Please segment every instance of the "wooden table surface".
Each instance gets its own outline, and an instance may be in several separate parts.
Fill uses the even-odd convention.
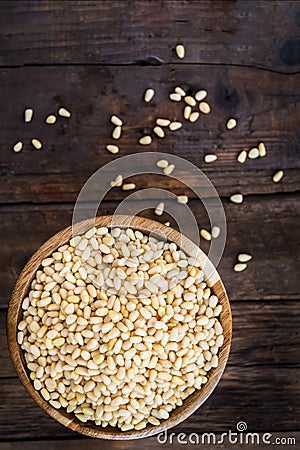
[[[223,202],[227,218],[228,232],[226,247],[219,269],[228,291],[233,312],[233,336],[232,349],[227,368],[215,392],[195,414],[172,430],[176,433],[225,432],[236,429],[237,422],[246,421],[249,431],[268,432],[280,437],[298,436],[299,445],[299,266],[299,206],[300,2],[290,1],[26,1],[7,0],[0,3],[0,152],[0,229],[1,233],[0,272],[0,450],[88,449],[151,449],[161,446],[154,437],[138,442],[99,442],[77,435],[48,417],[33,402],[17,378],[7,350],[5,324],[7,307],[12,287],[23,265],[39,245],[60,229],[70,224],[74,203],[83,184],[93,172],[116,157],[105,150],[105,145],[111,142],[110,116],[115,113],[125,118],[126,124],[120,144],[120,156],[146,151],[163,151],[186,158],[204,171],[212,180]],[[212,112],[194,124],[185,122],[183,128],[161,140],[155,139],[150,147],[139,146],[138,141],[144,131],[148,132],[156,116],[181,118],[183,106],[170,101],[167,96],[177,84],[192,91],[206,88]],[[200,228],[209,226],[200,201],[182,185],[167,178],[146,177],[136,179],[138,189],[159,186],[178,194],[189,193],[191,206]],[[261,141],[266,143],[268,156],[240,164],[236,160],[237,154]],[[125,194],[121,189],[113,189],[100,207],[100,214],[112,213]],[[54,126],[44,125],[44,117],[63,105],[73,112],[70,119],[59,119]],[[246,271],[238,274],[233,271],[236,255],[243,250],[254,256]],[[151,86],[157,91],[154,100],[146,105],[142,100],[144,91]],[[179,61],[173,49],[179,41],[186,46],[186,58]],[[229,196],[240,191],[245,195],[242,205],[230,203]],[[23,113],[26,107],[34,108],[34,121],[24,124]],[[229,132],[224,125],[230,116],[239,119],[237,128]],[[205,153],[216,153],[219,159],[209,166],[202,161]],[[29,143],[36,136],[44,143],[41,151],[34,150]],[[279,168],[284,171],[284,178],[277,184],[272,182],[272,176]],[[25,146],[21,153],[13,153],[12,145],[22,139]],[[144,215],[157,219],[151,210]],[[222,447],[206,445],[205,449]],[[234,448],[229,443],[221,448]],[[171,448],[182,448],[178,443]]]

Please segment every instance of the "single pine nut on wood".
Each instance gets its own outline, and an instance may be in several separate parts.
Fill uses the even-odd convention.
[[[159,216],[161,216],[163,214],[164,210],[164,203],[162,202],[160,202],[156,207],[154,211],[155,214]]]
[[[188,105],[193,107],[196,106],[196,100],[191,96],[186,96],[185,95],[184,100]]]
[[[27,109],[26,109],[24,113],[24,117],[25,123],[27,123],[31,122],[31,121],[33,117],[33,109],[29,108]]]
[[[226,126],[228,130],[230,130],[236,127],[237,123],[236,119],[232,118],[231,118],[227,121]]]
[[[196,111],[194,112],[192,112],[189,117],[189,121],[193,123],[197,121],[199,119],[200,115],[200,113]]]
[[[252,256],[250,254],[242,253],[238,255],[238,261],[243,263],[248,262],[252,259]]]
[[[114,179],[116,180],[111,181],[110,184],[111,187],[118,187],[122,186],[123,180],[123,178],[121,174],[120,174]]]
[[[112,138],[116,140],[120,139],[122,131],[122,130],[121,126],[116,126],[113,131],[112,134]]]
[[[168,165],[165,169],[164,167],[164,174],[167,175],[171,175],[175,168],[175,165],[173,164]]]
[[[177,121],[173,122],[171,122],[169,126],[169,128],[171,131],[175,131],[181,128],[183,124],[181,122]]]
[[[179,195],[181,196],[177,196],[177,202],[180,204],[187,204],[189,199],[188,200],[188,196],[184,195]]]
[[[200,111],[204,114],[209,114],[211,110],[210,105],[208,103],[204,102],[200,102],[199,107]]]
[[[112,115],[111,118],[111,123],[117,126],[121,126],[123,125],[123,121],[117,116],[116,115]]]
[[[150,88],[146,90],[144,96],[144,101],[147,103],[149,103],[153,98],[155,94],[155,91],[152,89]]]
[[[237,157],[237,161],[240,163],[244,163],[246,161],[247,157],[247,152],[244,150],[240,152]]]
[[[130,228],[93,227],[80,236],[74,236],[71,240],[43,259],[29,290],[22,302],[22,316],[18,325],[17,341],[23,351],[34,389],[54,408],[61,408],[83,422],[91,422],[98,426],[112,426],[124,431],[131,429],[144,429],[148,423],[155,426],[169,417],[172,410],[183,404],[184,400],[208,381],[211,369],[219,365],[219,350],[224,344],[223,328],[219,318],[223,308],[218,298],[204,280],[198,264],[189,266],[190,259],[175,243],[161,240]],[[163,160],[162,168],[171,172],[175,166]],[[165,206],[161,201],[156,208],[156,214],[161,215]],[[179,203],[187,203],[188,196],[178,196]],[[115,178],[115,183],[121,185],[123,180],[121,174]],[[128,182],[127,187],[136,185]]]
[[[53,114],[49,115],[48,115],[45,120],[45,123],[48,124],[52,124],[56,123],[57,119],[55,115]]]
[[[247,267],[247,264],[243,263],[237,263],[239,264],[235,264],[234,269],[235,272],[240,272],[244,271]]]
[[[266,148],[264,143],[262,141],[261,144],[260,142],[258,146],[259,156],[261,157],[265,157],[267,152],[266,153]]]
[[[147,135],[145,137],[144,135],[141,139],[140,137],[139,143],[142,145],[150,145],[152,143],[152,139],[151,136]]]
[[[156,135],[161,138],[165,137],[165,133],[163,129],[161,127],[157,126],[153,128],[153,130]]]
[[[71,116],[71,112],[66,109],[67,108],[62,107],[60,109],[59,107],[58,114],[60,116],[66,118],[70,118]]]
[[[16,143],[13,147],[13,151],[17,153],[21,151],[23,147],[23,143],[20,141]]]
[[[241,194],[234,194],[230,196],[230,201],[237,204],[241,204],[243,201],[243,195]]]
[[[258,148],[253,148],[249,150],[248,154],[248,158],[253,159],[255,159],[259,157],[259,152]]]
[[[157,120],[156,118],[156,123],[157,125],[165,127],[166,126],[170,126],[168,125],[172,122],[168,119],[166,119],[158,118]]]
[[[190,117],[192,110],[191,106],[187,106],[184,108],[184,112],[183,114],[185,119],[188,120]]]
[[[41,141],[35,138],[31,140],[31,142],[34,148],[37,148],[35,149],[40,150],[42,148],[42,144]]]
[[[186,93],[181,87],[175,87],[174,91],[179,94],[183,97],[185,97]]]
[[[272,178],[274,183],[276,183],[280,182],[284,175],[283,171],[281,170],[277,171],[273,176],[273,178]]]
[[[180,102],[182,98],[180,94],[176,93],[171,93],[169,96],[170,100],[177,102]]]
[[[201,90],[197,92],[196,91],[195,98],[198,102],[200,102],[206,98],[207,96],[207,91],[205,90]]]
[[[106,148],[109,152],[113,154],[117,154],[119,151],[119,147],[115,145],[107,145]]]
[[[128,184],[123,184],[122,189],[125,191],[130,190],[134,190],[136,187],[137,186],[133,183],[126,183]]]
[[[200,232],[201,238],[202,236],[205,240],[210,241],[212,237],[210,232],[205,229],[201,229]]]
[[[206,154],[204,157],[204,159],[205,163],[209,163],[213,162],[217,160],[217,155],[213,154]]]
[[[185,48],[182,44],[178,44],[175,49],[176,51],[177,57],[181,59],[183,59],[185,56]]]

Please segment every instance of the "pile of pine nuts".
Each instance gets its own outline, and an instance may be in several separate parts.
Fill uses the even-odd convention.
[[[223,329],[218,318],[222,310],[217,298],[205,282],[199,261],[187,255],[173,243],[162,241],[129,228],[123,229],[93,228],[83,235],[74,237],[42,262],[42,266],[31,283],[31,290],[22,303],[23,316],[18,325],[17,340],[24,352],[26,363],[35,389],[55,408],[62,408],[76,416],[81,422],[94,421],[96,425],[118,427],[124,431],[132,429],[139,430],[145,428],[148,423],[157,425],[188,397],[207,382],[210,370],[218,366],[218,352],[223,343]]]

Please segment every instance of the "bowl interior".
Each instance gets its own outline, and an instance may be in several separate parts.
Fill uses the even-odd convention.
[[[91,437],[107,439],[117,439],[121,440],[147,437],[172,427],[184,420],[205,402],[216,386],[223,372],[229,355],[232,330],[232,321],[229,301],[223,284],[218,274],[206,256],[195,244],[175,230],[156,221],[136,216],[99,216],[99,217],[76,224],[75,228],[69,227],[59,232],[42,245],[30,259],[22,271],[13,290],[9,306],[7,320],[7,330],[9,350],[17,373],[22,383],[36,403],[53,418],[70,429]],[[17,327],[22,314],[22,301],[30,289],[30,285],[43,259],[49,256],[60,246],[68,242],[74,234],[82,234],[92,227],[111,226],[117,223],[120,228],[125,228],[129,226],[146,234],[150,233],[158,237],[164,236],[168,240],[176,243],[187,255],[192,255],[197,251],[201,261],[208,271],[210,277],[206,279],[207,284],[218,298],[220,303],[223,307],[220,317],[220,321],[223,327],[224,341],[223,345],[219,350],[219,366],[210,370],[207,383],[201,388],[185,399],[182,406],[176,408],[170,413],[170,417],[157,426],[149,424],[142,430],[132,430],[124,432],[116,428],[110,427],[103,427],[81,422],[71,413],[67,413],[62,409],[57,410],[47,403],[39,393],[34,388],[29,376],[22,349],[17,342]]]

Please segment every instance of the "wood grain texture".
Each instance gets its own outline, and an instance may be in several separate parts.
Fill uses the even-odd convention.
[[[102,216],[81,222],[60,231],[40,247],[29,260],[19,276],[14,287],[9,304],[7,316],[7,339],[11,357],[20,380],[30,395],[39,406],[53,418],[68,428],[88,436],[101,439],[126,440],[147,437],[175,426],[187,418],[201,406],[211,395],[221,378],[229,355],[232,333],[232,320],[229,299],[219,275],[206,255],[191,241],[177,231],[156,221],[136,216],[114,215],[116,216]],[[218,298],[219,303],[223,308],[219,318],[223,328],[224,342],[218,353],[218,366],[210,370],[207,383],[199,390],[197,390],[184,401],[182,406],[175,408],[167,419],[163,420],[160,425],[154,426],[148,423],[144,430],[122,431],[115,427],[109,426],[105,428],[97,426],[90,422],[82,423],[71,413],[67,413],[64,408],[56,409],[46,402],[40,394],[33,386],[27,370],[23,352],[17,341],[18,324],[22,316],[22,303],[29,291],[31,283],[37,271],[41,266],[43,260],[51,255],[58,247],[67,243],[74,236],[83,234],[93,227],[119,227],[125,229],[129,227],[147,234],[152,234],[158,238],[162,235],[164,240],[173,242],[189,256],[197,257],[205,276],[206,283]]]
[[[75,439],[61,440],[52,440],[17,442],[0,442],[0,450],[87,450],[99,450],[99,443],[90,439]],[[172,450],[182,450],[182,445],[187,450],[195,449],[196,441],[195,436],[183,435],[179,436],[179,432],[171,436],[171,431],[168,438],[168,443],[164,444],[163,436],[160,437],[160,445],[156,437],[147,438],[140,441],[134,441],[130,442],[130,450],[140,450],[141,446],[145,450],[155,450],[158,448],[172,448]],[[278,433],[274,432],[269,436],[264,436],[270,443],[263,443],[264,432],[260,434],[259,440],[259,444],[254,444],[250,446],[251,450],[269,450],[269,445],[273,443],[279,445],[280,441],[284,445],[294,445],[287,439],[294,439],[297,444],[300,438],[300,432],[284,432]],[[208,436],[200,437],[200,444],[198,445],[205,445],[205,450],[232,450],[232,443],[228,443],[228,440],[223,437],[223,444],[221,434],[216,434],[216,443],[213,443],[212,436],[210,442]],[[128,450],[128,443],[122,442],[105,442],[101,443],[101,449],[106,450]],[[234,448],[238,450],[245,449],[245,444],[234,444]],[[244,433],[244,443],[245,441],[247,432]],[[203,444],[201,443],[203,438]]]
[[[300,75],[284,75],[242,67],[231,67],[182,65],[174,67],[113,67],[29,67],[0,70],[0,96],[6,97],[6,107],[0,110],[0,146],[1,152],[0,175],[0,202],[57,202],[74,201],[87,178],[99,168],[120,156],[148,151],[170,153],[185,158],[203,170],[210,178],[221,196],[228,196],[237,191],[247,194],[267,194],[275,192],[292,192],[300,189],[299,176],[299,135],[298,105],[300,101]],[[190,89],[193,94],[199,88],[207,89],[212,112],[195,123],[184,122],[183,128],[175,132],[168,131],[165,139],[154,138],[153,143],[146,147],[138,144],[139,137],[151,131],[157,117],[166,117],[182,120],[183,103],[170,102],[168,95],[177,84]],[[110,116],[115,113],[124,119],[123,135],[118,142],[120,151],[117,157],[110,154],[104,147],[112,142]],[[137,177],[137,188],[153,186],[179,191],[183,185],[166,177]],[[241,150],[257,146],[260,141],[265,141],[268,156],[240,164],[235,159]],[[70,119],[59,118],[55,125],[45,125],[44,120],[47,115],[56,112],[59,106],[65,106],[73,113]],[[143,94],[150,85],[157,91],[150,105],[142,101]],[[23,110],[30,105],[34,110],[34,120],[28,124],[23,122]],[[232,116],[238,118],[238,125],[234,130],[226,131],[226,120]],[[202,159],[206,153],[217,153],[218,159],[214,164],[205,164]],[[279,169],[283,169],[285,174],[281,183],[272,183],[272,175]],[[109,199],[121,200],[125,196],[120,189],[113,189],[108,195]],[[34,136],[43,142],[43,149],[39,151],[33,149],[30,142]],[[19,153],[14,153],[11,148],[18,139],[24,141],[24,149]],[[111,172],[111,180],[117,175]]]
[[[174,52],[175,46],[181,41],[186,47],[185,63],[207,63],[243,65],[249,65],[287,72],[299,70],[299,58],[296,53],[299,48],[299,4],[294,1],[258,1],[253,9],[253,1],[198,1],[192,2],[182,1],[152,2],[145,0],[109,2],[86,1],[82,2],[72,1],[25,1],[7,0],[1,2],[1,43],[3,47],[0,61],[0,65],[49,64],[156,64],[175,63],[179,61]]]
[[[299,397],[299,369],[282,366],[279,370],[278,366],[263,366],[245,367],[241,364],[237,366],[228,365],[213,395],[190,417],[171,431],[178,432],[221,432],[234,429],[238,421],[243,420],[248,424],[249,431],[299,431],[298,417],[300,412]],[[14,440],[46,438],[52,436],[57,438],[64,437],[71,437],[78,438],[77,434],[61,425],[44,413],[42,409],[38,407],[26,392],[18,379],[1,379],[0,390],[0,427],[2,440],[14,439]],[[18,420],[18,427],[14,424],[17,416]]]
[[[248,197],[242,205],[235,205],[228,201],[224,202],[228,231],[226,247],[219,268],[231,300],[257,300],[298,299],[300,290],[298,277],[299,267],[299,247],[294,243],[300,240],[298,225],[300,210],[299,196],[295,195],[287,195],[258,197]],[[0,236],[1,245],[0,262],[2,269],[0,273],[0,283],[2,287],[0,295],[0,306],[7,306],[12,287],[18,275],[25,263],[37,248],[54,234],[71,223],[73,206],[68,204],[39,206],[25,205],[1,207]],[[192,201],[188,203],[195,215],[199,228],[209,228],[210,225],[205,211],[200,201]],[[239,252],[250,252],[253,256],[253,260],[248,266],[247,271],[238,274],[233,271],[233,266]],[[99,214],[112,214],[116,207],[116,203],[105,202],[100,207]],[[141,214],[148,218],[157,219],[153,211],[148,210]],[[208,252],[209,244],[202,239],[201,244],[203,251]],[[171,220],[172,226],[177,225],[165,214],[160,221]]]
[[[238,301],[231,304],[234,331],[232,341],[232,345],[228,364],[233,367],[237,367],[241,365],[250,369],[255,366],[271,366],[276,370],[280,370],[282,366],[299,367],[300,363],[299,358],[299,353],[300,337],[297,329],[300,310],[300,302],[294,301],[286,302],[286,301],[270,303]],[[17,376],[8,352],[6,334],[6,314],[7,310],[0,310],[0,378],[13,378]],[[289,322],[289,327],[284,326]]]

